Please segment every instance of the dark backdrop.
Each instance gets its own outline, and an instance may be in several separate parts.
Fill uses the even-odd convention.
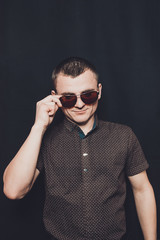
[[[78,56],[86,58],[95,64],[100,74],[100,80],[103,85],[103,95],[99,108],[99,114],[102,119],[129,125],[137,135],[144,150],[147,159],[150,165],[148,172],[149,177],[155,191],[159,216],[160,194],[160,179],[159,175],[160,167],[160,149],[159,145],[160,131],[160,96],[159,92],[160,86],[160,1],[152,0],[66,0],[29,0],[25,1],[19,0],[1,0],[0,15],[0,40],[1,92],[0,96],[1,112],[1,149],[0,154],[1,162],[0,229],[0,240],[22,240],[34,239],[45,240],[45,234],[42,222],[42,212],[44,196],[43,181],[43,176],[40,176],[30,193],[22,200],[13,201],[6,198],[2,191],[2,175],[5,168],[17,151],[27,136],[34,121],[35,107],[36,102],[51,93],[51,73],[55,65],[61,60],[70,56]],[[143,239],[137,218],[131,190],[129,188],[126,206],[127,214],[127,232],[129,240],[139,240]]]

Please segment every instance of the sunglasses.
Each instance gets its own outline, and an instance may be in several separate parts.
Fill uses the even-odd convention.
[[[61,103],[64,108],[70,108],[74,107],[77,101],[77,97],[79,96],[84,103],[88,105],[93,104],[98,98],[98,96],[99,92],[97,91],[89,91],[85,92],[79,95],[72,94],[68,95],[64,95],[61,97],[60,98]]]

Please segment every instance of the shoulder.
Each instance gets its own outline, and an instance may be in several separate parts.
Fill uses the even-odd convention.
[[[59,121],[61,122],[56,123],[58,122],[54,123],[54,121],[48,128],[45,133],[43,138],[43,142],[48,143],[56,136],[57,137],[59,135],[63,134],[64,128],[64,126],[63,121]]]
[[[128,126],[123,124],[106,121],[99,120],[99,131],[100,135],[102,135],[105,140],[106,138],[106,137],[111,140],[112,138],[112,141],[117,142],[120,144],[124,144],[131,145],[137,140],[137,138],[132,129]]]
[[[114,133],[124,134],[129,135],[133,133],[132,129],[130,129],[132,128],[128,126],[123,124],[111,122],[107,121],[99,120],[99,128],[103,131],[109,131],[111,134],[111,132]]]
[[[140,146],[140,143],[136,135],[132,129],[132,128],[126,125],[112,122],[102,121],[100,119],[99,124],[99,126],[101,134],[102,135],[106,138],[106,136],[113,140],[114,142],[118,142],[120,144],[127,144],[128,148],[131,149],[134,147],[136,147],[135,148]]]
[[[123,124],[106,121],[99,120],[98,124],[99,134],[104,140],[107,139],[111,142],[115,143],[114,144],[118,143],[120,145],[125,145],[127,146],[131,141],[133,133],[132,129],[128,126]]]

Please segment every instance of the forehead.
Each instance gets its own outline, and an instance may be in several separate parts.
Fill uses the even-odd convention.
[[[57,78],[56,88],[58,93],[68,92],[79,93],[86,90],[91,89],[96,89],[97,87],[97,82],[96,75],[90,70],[86,70],[85,72],[74,78],[74,77],[64,75],[60,73]]]

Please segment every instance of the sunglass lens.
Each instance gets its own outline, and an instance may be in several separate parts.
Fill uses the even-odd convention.
[[[63,107],[68,108],[72,108],[76,103],[77,97],[75,96],[62,96],[60,99],[61,102]]]
[[[86,104],[91,104],[95,102],[97,100],[98,96],[98,92],[97,91],[93,91],[91,92],[85,93],[81,95],[81,97],[82,101]]]

